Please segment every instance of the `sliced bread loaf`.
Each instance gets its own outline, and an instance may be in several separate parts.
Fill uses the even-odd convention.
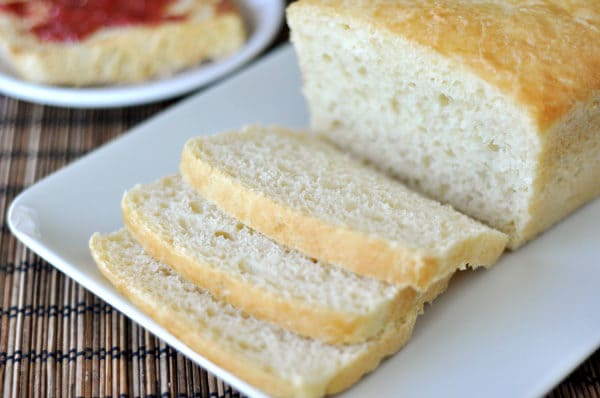
[[[504,234],[489,228],[452,209],[418,195],[396,181],[355,160],[314,135],[296,133],[280,128],[251,127],[241,131],[196,138],[188,141],[183,150],[181,172],[185,180],[199,192],[229,214],[277,241],[320,259],[346,268],[359,274],[422,290],[461,267],[493,264],[504,250],[507,238]]]
[[[345,149],[370,160],[379,167],[394,174],[412,187],[508,234],[510,248],[516,248],[600,193],[600,0],[555,0],[533,1],[497,0],[434,0],[413,1],[365,0],[301,0],[289,6],[287,16],[302,72],[303,88],[310,110],[312,128]]]
[[[327,265],[278,244],[227,215],[214,205],[198,195],[177,176],[171,176],[147,185],[138,186],[125,193],[122,202],[124,224],[147,252],[160,261],[168,264],[185,277],[208,290],[215,296],[258,318],[274,322],[297,333],[329,342],[359,342],[377,334],[390,322],[415,307],[416,292],[412,289],[394,286],[371,278],[362,277],[338,267]]]
[[[329,345],[315,340],[304,338],[278,327],[246,315],[232,306],[217,300],[206,291],[179,276],[170,268],[148,256],[127,231],[122,230],[108,235],[95,234],[90,241],[91,252],[100,270],[119,291],[162,326],[196,352],[260,389],[275,396],[298,397],[313,397],[341,391],[354,383],[364,374],[374,369],[384,357],[395,352],[406,343],[411,334],[418,307],[408,314],[406,318],[390,324],[376,337],[364,343],[352,345]],[[443,290],[446,285],[439,285],[438,290]]]

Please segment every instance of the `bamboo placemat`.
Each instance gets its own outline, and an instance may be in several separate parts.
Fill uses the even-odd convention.
[[[0,96],[0,217],[2,231],[0,237],[0,395],[8,397],[28,396],[197,397],[239,397],[239,393],[196,365],[29,251],[11,235],[6,224],[6,211],[13,198],[26,187],[120,134],[169,105],[168,103],[126,109],[106,110],[74,110],[33,105]],[[551,393],[551,397],[600,397],[600,351],[596,353]]]

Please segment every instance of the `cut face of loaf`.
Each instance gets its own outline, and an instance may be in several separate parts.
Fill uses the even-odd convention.
[[[465,0],[417,1],[301,0],[288,7],[288,21],[303,75],[305,95],[309,104],[312,128],[325,135],[339,146],[369,160],[382,169],[390,172],[412,187],[508,234],[511,248],[518,247],[600,192],[600,2],[587,0],[561,1]]]
[[[281,128],[266,128],[255,126],[241,131],[196,138],[187,142],[183,151],[181,169],[184,179],[202,195],[212,201],[227,213],[277,241],[312,256],[348,269],[359,274],[422,290],[467,264],[473,266],[493,264],[504,249],[506,236],[436,202],[420,196],[396,181],[355,160],[326,142],[312,135],[292,132]]]
[[[380,333],[388,324],[414,310],[417,294],[412,288],[405,289],[369,278],[358,276],[341,268],[328,265],[280,245],[225,214],[213,204],[198,195],[177,176],[163,178],[155,183],[134,187],[123,196],[122,205],[124,224],[150,255],[170,265],[181,274],[209,291],[215,296],[258,318],[270,321],[303,335],[334,343],[360,342]]]
[[[390,324],[379,335],[365,343],[352,345],[331,345],[302,337],[244,314],[230,305],[217,300],[206,291],[179,276],[167,266],[156,261],[144,252],[127,231],[122,230],[108,235],[95,234],[90,241],[91,252],[99,268],[108,280],[125,296],[162,326],[192,349],[214,363],[235,374],[242,379],[271,395],[290,397],[315,397],[330,393],[335,393],[347,388],[364,374],[374,369],[383,358],[399,350],[410,337],[419,306],[414,308],[406,318]],[[445,289],[445,284],[440,284],[429,294],[433,297]]]
[[[174,0],[167,10],[168,17],[186,17],[159,23],[104,27],[76,42],[54,42],[41,39],[29,29],[52,16],[50,3],[43,0],[30,1],[34,13],[27,12],[24,17],[0,8],[0,51],[2,59],[20,76],[36,83],[80,86],[86,85],[135,83],[155,78],[168,76],[207,60],[220,59],[230,55],[242,46],[246,36],[244,24],[240,12],[231,0]],[[83,0],[81,8],[88,7]]]

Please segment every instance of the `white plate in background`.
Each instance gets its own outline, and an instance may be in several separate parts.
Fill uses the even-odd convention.
[[[29,82],[20,78],[5,62],[0,62],[0,93],[20,99],[43,104],[79,108],[104,108],[137,105],[166,99],[187,93],[227,74],[255,57],[270,44],[279,31],[283,20],[284,6],[283,0],[244,0],[239,2],[249,34],[248,40],[240,50],[228,58],[218,61],[204,63],[166,78],[152,80],[138,84],[126,85],[113,85],[94,87],[73,87],[46,85]]]
[[[342,397],[533,397],[543,395],[600,346],[600,199],[584,207],[528,245],[503,257],[497,266],[489,270],[463,273],[453,280],[449,288],[418,320],[412,339],[407,346],[347,392]],[[300,129],[308,124],[308,116],[300,90],[301,82],[292,48],[285,46],[235,76],[204,92],[191,97],[135,128],[129,133],[37,183],[18,196],[11,206],[8,217],[9,225],[18,238],[38,254],[96,294],[193,360],[247,395],[261,397],[261,393],[191,350],[127,301],[100,275],[88,251],[87,241],[94,231],[109,232],[122,227],[119,204],[123,191],[137,183],[149,182],[176,171],[183,143],[190,137],[238,128],[248,123],[281,124]]]

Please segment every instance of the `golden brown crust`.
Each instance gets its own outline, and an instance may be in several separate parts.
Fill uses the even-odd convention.
[[[245,38],[245,28],[238,10],[208,11],[220,4],[210,0],[197,0],[194,12],[199,15],[182,21],[166,23],[155,26],[134,26],[118,28],[105,28],[76,43],[53,43],[41,41],[27,30],[17,18],[0,12],[0,45],[3,55],[17,73],[27,80],[45,84],[80,85],[119,83],[134,83],[169,75],[209,59],[219,59],[231,54],[243,45]]]
[[[290,6],[288,12],[320,12],[370,25],[379,32],[388,32],[393,35],[431,49],[465,67],[485,81],[494,86],[526,108],[537,123],[541,133],[556,122],[565,117],[576,103],[590,100],[600,89],[600,2],[593,0],[495,0],[474,2],[465,0],[401,0],[397,1],[375,0],[303,0]]]
[[[122,210],[124,223],[129,231],[143,247],[145,251],[158,261],[169,265],[190,280],[208,290],[216,297],[256,317],[279,325],[298,334],[317,339],[333,344],[361,342],[379,333],[387,324],[409,312],[415,305],[417,296],[415,291],[409,288],[401,290],[386,308],[368,315],[361,316],[356,314],[334,312],[323,308],[317,308],[302,301],[292,299],[286,300],[281,296],[277,296],[245,280],[237,278],[215,267],[198,263],[191,258],[180,252],[171,244],[162,240],[146,226],[142,217],[123,199]]]
[[[533,194],[528,210],[530,218],[518,235],[512,239],[510,248],[515,249],[540,233],[585,203],[600,195],[600,107],[600,94],[590,101],[576,105],[567,118],[554,126],[544,137],[543,149],[538,158],[537,174],[532,188]]]
[[[232,177],[200,158],[186,145],[183,151],[180,171],[185,181],[202,195],[218,205],[225,212],[280,243],[294,248],[311,256],[347,269],[356,273],[403,286],[410,286],[420,291],[425,290],[433,283],[450,275],[460,266],[469,263],[473,265],[493,264],[503,251],[506,239],[503,234],[495,231],[462,243],[451,253],[450,259],[422,256],[419,252],[379,238],[368,236],[358,231],[333,225],[287,207],[242,185]]]

